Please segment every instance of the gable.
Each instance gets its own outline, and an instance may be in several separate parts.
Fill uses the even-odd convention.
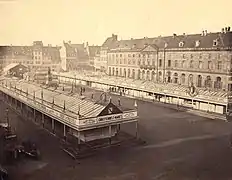
[[[150,45],[146,46],[142,51],[143,52],[156,52],[157,50],[157,49]]]
[[[110,102],[99,114],[98,116],[104,116],[109,115],[122,113],[122,112],[117,106]]]

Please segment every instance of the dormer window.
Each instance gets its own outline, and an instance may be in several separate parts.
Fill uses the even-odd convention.
[[[214,40],[213,42],[213,46],[217,46],[218,44],[218,40]]]
[[[199,47],[200,45],[200,41],[198,39],[195,43],[195,47]]]
[[[183,47],[184,46],[184,42],[180,42],[179,45],[179,47]]]

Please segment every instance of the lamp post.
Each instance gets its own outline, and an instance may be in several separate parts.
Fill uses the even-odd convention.
[[[9,116],[9,109],[7,107],[5,111],[6,113],[7,127],[9,131],[10,129]]]

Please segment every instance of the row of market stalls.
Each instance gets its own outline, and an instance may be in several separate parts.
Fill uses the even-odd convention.
[[[189,87],[173,84],[155,83],[157,82],[130,79],[126,78],[105,76],[94,76],[86,74],[74,73],[59,73],[58,76],[60,82],[69,83],[73,84],[73,83],[85,85],[105,91],[112,90],[118,93],[123,93],[128,96],[133,97],[155,100],[168,103],[187,107],[199,110],[211,112],[221,114],[226,114],[229,110],[229,104],[228,93],[224,91],[210,91],[207,89],[193,87]]]
[[[53,131],[57,122],[62,125],[64,138],[69,133],[78,138],[78,143],[91,141],[98,139],[110,138],[114,136],[118,133],[120,124],[127,123],[135,123],[137,130],[138,117],[137,110],[123,110],[110,101],[106,103],[98,103],[75,96],[71,96],[67,93],[53,87],[42,87],[41,85],[23,80],[14,80],[10,78],[2,78],[0,85],[0,90],[7,101],[12,105],[17,107],[24,113],[35,118],[39,115],[42,124],[46,124],[48,120]]]

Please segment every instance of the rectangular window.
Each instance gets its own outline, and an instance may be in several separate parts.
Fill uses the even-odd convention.
[[[208,69],[211,69],[212,63],[211,61],[208,61]]]
[[[168,60],[168,67],[171,67],[171,60]]]
[[[163,66],[162,65],[162,59],[159,59],[159,67]]]
[[[222,62],[220,60],[218,63],[217,69],[218,67],[218,70],[222,70]]]
[[[202,69],[202,61],[199,61],[199,69]]]
[[[175,67],[179,66],[178,65],[178,61],[176,59],[175,61]]]

